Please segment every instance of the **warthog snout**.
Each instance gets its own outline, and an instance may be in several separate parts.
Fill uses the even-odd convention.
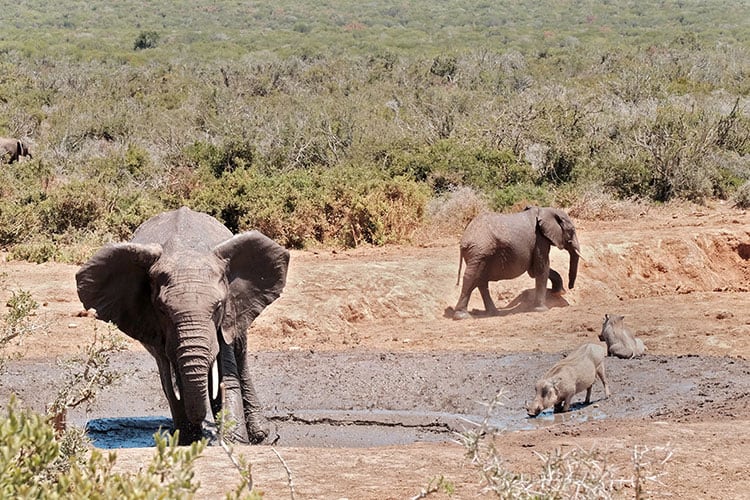
[[[529,417],[535,417],[539,415],[544,409],[543,405],[535,401],[527,405],[526,409]]]

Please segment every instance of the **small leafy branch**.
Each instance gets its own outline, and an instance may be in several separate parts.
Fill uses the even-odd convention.
[[[48,408],[48,413],[52,416],[59,431],[64,430],[66,414],[68,409],[75,408],[85,403],[91,405],[100,390],[111,385],[121,377],[121,373],[115,371],[110,367],[111,355],[126,348],[125,344],[121,337],[110,327],[105,335],[100,335],[95,325],[94,337],[91,343],[83,349],[83,353],[67,360],[59,362],[64,369],[64,378],[55,400]]]
[[[232,418],[227,410],[223,409],[217,414],[218,434],[219,442],[222,448],[239,474],[241,480],[235,490],[228,492],[226,496],[227,500],[258,500],[262,498],[262,494],[255,490],[252,475],[252,466],[243,455],[235,455],[231,436],[238,423]],[[271,448],[284,468],[287,476],[287,481],[290,493],[290,500],[295,500],[295,492],[292,472],[286,462],[275,448]],[[222,401],[222,407],[226,408],[226,390],[223,382],[220,386]]]
[[[40,325],[34,322],[32,318],[39,306],[37,302],[33,299],[30,292],[23,290],[11,291],[11,296],[5,305],[10,309],[3,317],[3,326],[0,332],[0,349],[12,341],[32,332],[39,329]]]
[[[219,443],[234,467],[238,472],[240,476],[240,482],[234,490],[227,493],[226,500],[261,500],[262,494],[254,490],[254,486],[252,474],[252,464],[248,462],[243,455],[235,456],[231,437],[238,424],[226,409],[226,389],[223,382],[220,386],[222,402],[222,410],[217,414],[218,436]]]
[[[444,491],[448,496],[452,496],[455,491],[455,487],[453,483],[445,478],[444,476],[439,476],[441,477],[431,479],[426,488],[421,489],[420,493],[410,499],[413,500],[418,500],[426,498],[432,494],[436,494]]]
[[[205,447],[205,442],[194,443],[189,447],[179,447],[177,434],[168,439],[159,433],[155,433],[156,452],[150,463],[136,472],[115,473],[113,469],[116,461],[116,455],[112,452],[106,457],[96,449],[83,452],[73,461],[66,452],[65,442],[59,440],[46,418],[29,410],[23,410],[18,407],[16,400],[12,397],[4,415],[0,415],[0,440],[3,444],[3,451],[0,456],[0,497],[5,498],[190,498],[196,493],[199,485],[194,479],[193,465]]]

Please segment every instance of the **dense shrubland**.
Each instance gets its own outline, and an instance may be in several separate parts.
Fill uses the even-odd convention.
[[[55,13],[43,10],[45,2],[24,2],[3,13],[12,19],[0,37],[0,135],[26,138],[35,158],[0,168],[0,245],[18,259],[78,261],[103,241],[126,238],[149,215],[185,204],[212,214],[236,231],[257,227],[287,246],[380,244],[407,241],[418,228],[437,227],[456,232],[478,209],[507,209],[521,203],[570,205],[593,191],[608,197],[648,201],[729,199],[748,204],[750,171],[750,23],[740,1],[684,1],[645,5],[641,2],[484,2],[411,3],[396,6],[384,3],[331,2],[311,8],[304,2],[277,2],[273,4],[168,2],[155,8],[142,2],[89,2],[84,10],[59,1]]]

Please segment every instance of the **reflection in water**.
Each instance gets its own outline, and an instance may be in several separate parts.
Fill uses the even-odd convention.
[[[521,427],[517,427],[512,430],[533,430],[557,424],[573,424],[605,419],[608,415],[596,407],[588,408],[582,404],[571,406],[571,411],[563,413],[554,413],[552,408],[545,410],[536,417],[528,417],[521,423]],[[579,409],[575,407],[584,407]]]

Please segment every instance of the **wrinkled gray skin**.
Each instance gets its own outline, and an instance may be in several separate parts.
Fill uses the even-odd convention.
[[[216,432],[215,417],[222,406],[219,382],[225,386],[225,406],[231,420],[238,424],[232,437],[235,441],[260,443],[270,434],[268,423],[261,414],[261,408],[250,378],[246,352],[246,332],[251,322],[280,295],[285,284],[289,255],[288,251],[257,231],[234,235],[215,218],[184,208],[152,217],[139,227],[130,242],[106,245],[81,267],[76,276],[78,294],[85,308],[94,308],[99,319],[113,322],[126,334],[142,343],[156,360],[163,390],[168,400],[175,428],[180,432],[180,444],[187,444],[205,437],[214,442]]]
[[[569,288],[573,288],[576,279],[580,250],[574,224],[564,211],[552,208],[529,207],[519,213],[509,214],[487,213],[477,216],[466,228],[460,242],[459,278],[462,262],[466,262],[461,294],[454,309],[453,319],[464,319],[469,317],[467,309],[471,293],[478,287],[487,313],[493,315],[498,313],[489,291],[488,282],[515,278],[526,272],[531,277],[535,279],[535,291],[534,310],[543,312],[547,307],[545,303],[547,280],[551,280],[553,292],[558,293],[563,290],[563,282],[560,274],[550,268],[549,254],[552,244],[570,253]]]
[[[20,156],[26,156],[31,159],[33,158],[26,144],[19,140],[14,138],[10,138],[0,137],[0,159],[9,163],[17,162]]]
[[[599,336],[599,340],[606,342],[608,355],[628,359],[643,355],[646,349],[643,342],[635,337],[631,330],[624,325],[624,316],[618,315],[605,314],[601,332]]]
[[[600,344],[587,343],[581,346],[551,368],[535,385],[536,395],[532,403],[527,407],[528,416],[536,416],[544,410],[554,406],[554,412],[568,412],[574,394],[587,390],[585,404],[590,403],[592,387],[598,377],[604,386],[605,396],[609,398],[610,394],[603,361],[606,356],[606,349]]]

